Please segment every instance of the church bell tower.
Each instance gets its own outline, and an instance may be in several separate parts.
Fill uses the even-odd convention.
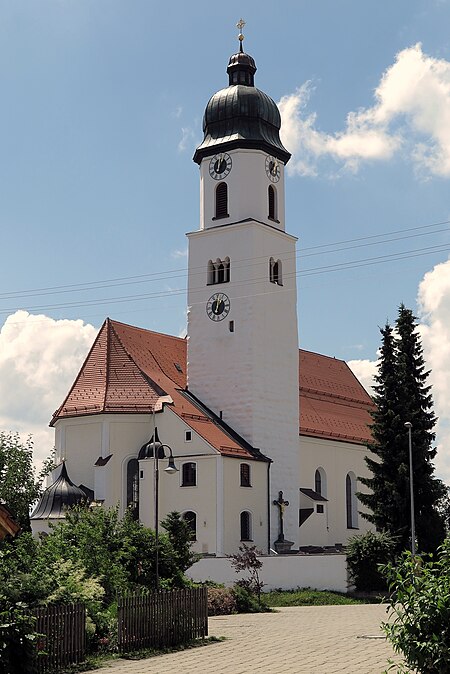
[[[193,157],[200,170],[200,226],[198,231],[189,233],[188,294],[188,389],[257,449],[274,461],[270,471],[271,544],[272,548],[279,534],[278,508],[273,504],[281,492],[290,505],[284,510],[284,536],[297,547],[299,536],[299,408],[298,345],[296,304],[296,238],[285,232],[284,184],[286,164],[291,157],[279,138],[281,120],[275,101],[254,86],[255,60],[244,52],[240,33],[240,50],[230,58],[227,70],[230,84],[212,96],[206,107],[203,124],[204,138]]]

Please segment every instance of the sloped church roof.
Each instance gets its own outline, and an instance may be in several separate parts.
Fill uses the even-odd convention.
[[[238,436],[186,390],[187,350],[186,340],[106,319],[68,395],[51,420],[53,426],[58,419],[105,413],[151,413],[159,399],[164,396],[171,396],[173,403],[170,408],[189,426],[222,454],[265,459]],[[344,361],[303,350],[299,350],[300,435],[365,444],[370,440],[370,411],[373,407],[372,400]]]

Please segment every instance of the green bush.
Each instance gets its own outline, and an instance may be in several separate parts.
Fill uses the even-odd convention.
[[[450,542],[448,538],[439,549],[437,560],[427,556],[413,558],[410,552],[405,552],[397,564],[387,564],[383,570],[387,577],[391,594],[390,601],[391,610],[390,615],[391,621],[382,626],[395,651],[402,654],[408,667],[422,674],[447,674],[450,670]],[[400,671],[410,671],[410,669],[400,669]]]
[[[396,549],[396,538],[387,533],[375,533],[370,531],[362,535],[354,536],[348,540],[347,548],[347,561],[349,572],[350,580],[354,585],[356,590],[364,592],[369,591],[383,591],[387,590],[387,585],[386,580],[380,570],[380,565],[385,565],[394,560]]]
[[[236,609],[238,613],[255,613],[268,611],[269,609],[266,603],[262,599],[257,597],[254,593],[238,581],[233,587],[232,590],[236,604]]]

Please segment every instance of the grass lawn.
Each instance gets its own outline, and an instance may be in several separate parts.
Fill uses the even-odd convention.
[[[355,604],[361,604],[366,602],[359,599],[352,598],[345,594],[329,591],[319,591],[308,588],[296,588],[298,589],[287,591],[271,591],[262,595],[264,601],[271,607],[304,606],[334,605]]]

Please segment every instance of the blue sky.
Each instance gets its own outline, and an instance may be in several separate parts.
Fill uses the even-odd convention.
[[[200,139],[202,114],[210,95],[227,84],[226,68],[229,57],[237,48],[235,25],[241,14],[245,20],[245,48],[257,62],[256,85],[280,102],[293,158],[286,186],[286,230],[299,237],[299,330],[301,346],[341,358],[373,363],[379,341],[378,327],[394,317],[401,301],[421,314],[430,344],[440,341],[429,312],[442,324],[447,297],[450,215],[450,0],[340,1],[333,0],[269,2],[263,0],[220,3],[135,0],[0,0],[0,78],[3,103],[0,109],[0,229],[3,241],[0,274],[0,326],[6,322],[25,351],[26,336],[20,332],[30,317],[17,309],[39,316],[43,333],[47,319],[80,321],[98,328],[106,317],[164,332],[180,335],[185,325],[185,233],[198,228],[199,206],[198,168],[191,158]],[[434,291],[422,285],[422,306],[415,305],[421,282],[438,265]],[[342,263],[360,264],[355,268],[331,272],[323,268]],[[18,414],[0,409],[0,418],[12,424]],[[371,257],[395,255],[389,262],[374,265]],[[410,76],[412,84],[406,93],[398,92]],[[442,354],[434,353],[433,364],[442,362]],[[136,299],[154,293],[161,297]]]

